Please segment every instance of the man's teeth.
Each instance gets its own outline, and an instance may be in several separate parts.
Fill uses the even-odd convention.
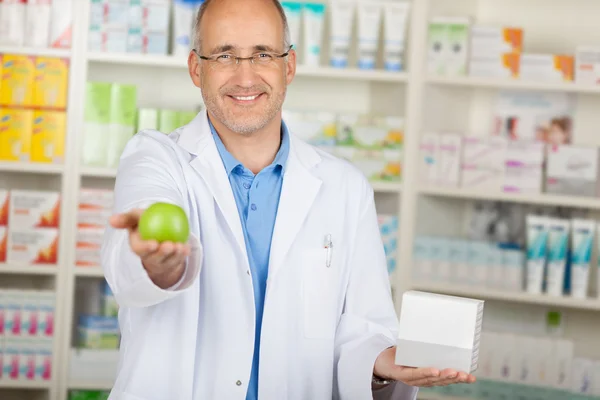
[[[245,101],[249,101],[253,100],[259,96],[257,95],[253,95],[255,96],[234,96],[235,99]]]

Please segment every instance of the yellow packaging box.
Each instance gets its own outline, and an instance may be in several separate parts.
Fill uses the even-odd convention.
[[[2,58],[2,76],[0,84],[0,106],[29,106],[33,105],[33,86],[35,74],[35,57],[20,55],[4,54]]]
[[[52,108],[64,110],[67,106],[68,77],[69,75],[69,60],[67,59],[52,57],[37,57],[35,67],[35,76],[33,92],[33,104],[35,107]]]
[[[0,161],[20,161],[25,162],[29,161],[33,116],[33,110],[18,109],[5,107],[0,107]]]
[[[49,163],[57,163],[59,164],[64,162],[64,147],[66,132],[66,113],[62,111],[52,111],[36,110],[33,114],[33,122],[31,138],[30,157],[30,161],[34,162]]]

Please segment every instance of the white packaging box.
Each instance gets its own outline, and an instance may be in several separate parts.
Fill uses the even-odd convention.
[[[79,194],[79,210],[112,210],[114,202],[114,192],[111,190],[98,189],[86,188],[81,188]]]
[[[4,373],[3,379],[6,381],[14,381],[19,380],[19,375],[20,345],[19,338],[13,337],[7,337],[4,341]]]
[[[35,342],[35,349],[36,349],[34,366],[35,364],[35,381],[50,381],[52,378],[52,370],[53,348],[53,338],[44,338],[42,339],[37,339]]]
[[[79,229],[98,228],[104,228],[108,227],[109,223],[109,219],[111,215],[111,211],[107,210],[98,210],[90,209],[82,210],[80,209],[77,213],[77,223]]]
[[[545,146],[543,143],[524,141],[510,141],[507,149],[505,177],[503,191],[517,193],[539,193],[542,191],[543,177],[543,166],[545,155]]]
[[[75,264],[78,267],[97,267],[101,266],[101,250],[104,234],[104,229],[85,228],[87,229],[77,229],[76,241]]]
[[[25,39],[26,4],[23,0],[4,0],[0,2],[0,45],[9,46],[23,46]]]
[[[51,0],[28,0],[26,7],[26,25],[25,46],[36,47],[48,47],[49,43],[51,11]]]
[[[551,363],[551,374],[549,380],[551,386],[558,389],[567,390],[571,388],[571,379],[572,361],[574,354],[574,345],[572,341],[563,339],[556,339],[552,341]]]
[[[478,169],[489,169],[495,171],[500,171],[504,170],[507,156],[508,140],[505,138],[497,136],[490,137],[470,136],[466,136],[463,140],[462,165],[465,167],[474,167]]]
[[[142,53],[163,55],[167,54],[169,42],[169,27],[171,4],[169,0],[142,0],[143,12],[145,17],[144,19],[142,33]]]
[[[22,230],[36,228],[59,228],[61,197],[59,192],[43,191],[34,191],[12,190],[10,194],[9,216],[10,228]]]
[[[473,372],[477,369],[480,338],[483,315],[484,301],[416,291],[408,291],[403,294],[395,363],[399,365],[417,367],[451,368],[469,373]]]
[[[461,163],[462,137],[457,134],[446,133],[439,135],[439,165],[437,177],[437,181],[439,185],[447,187],[458,187],[460,181]]]
[[[37,349],[37,345],[36,341],[30,338],[26,337],[21,337],[17,339],[18,341],[17,347],[19,348],[19,381],[34,381],[36,373],[35,372],[35,361]]]
[[[573,57],[554,54],[521,53],[519,60],[519,78],[526,81],[536,81],[557,83],[571,81],[573,77]]]
[[[536,376],[534,372],[535,368],[536,348],[536,337],[517,335],[514,343],[515,365],[516,370],[512,381],[516,383],[527,385],[534,385]]]
[[[492,59],[470,59],[468,67],[469,76],[484,78],[498,78],[503,79],[516,78],[518,74],[515,69],[510,67],[510,63],[514,58],[515,62],[518,58],[518,55],[500,55]]]
[[[503,172],[489,169],[482,169],[474,167],[464,167],[461,171],[461,187],[463,188],[488,192],[500,192],[505,179]]]
[[[434,271],[435,271],[433,277],[436,281],[445,282],[449,282],[452,275],[452,267],[450,262],[451,244],[451,240],[447,238],[443,237],[435,238],[435,246],[436,250],[434,256],[434,261],[436,265]]]
[[[111,53],[123,53],[127,52],[129,25],[129,0],[106,0],[106,17],[103,29],[103,41],[102,45],[103,51]]]
[[[8,228],[5,226],[0,226],[0,263],[5,263],[6,261],[7,256],[8,238]]]
[[[546,337],[535,337],[535,349],[533,371],[534,385],[542,387],[548,387],[552,384],[553,364],[553,339]]]
[[[7,190],[0,189],[0,226],[8,226],[9,204],[10,196],[10,192]]]
[[[558,146],[547,146],[547,153],[546,184],[546,192],[551,193],[593,197],[598,197],[598,180],[600,173],[599,152],[597,148],[583,147],[564,145]]]
[[[419,175],[419,181],[424,185],[435,185],[438,180],[438,170],[440,162],[439,155],[439,134],[435,133],[425,133],[421,135],[420,150]]]
[[[583,358],[574,358],[572,361],[571,384],[571,393],[591,395],[595,389],[593,388],[594,360]]]
[[[50,31],[50,47],[59,48],[70,48],[72,41],[73,10],[74,4],[74,0],[52,0]]]
[[[56,293],[53,291],[47,290],[43,290],[38,292],[37,300],[38,304],[38,336],[40,337],[51,338],[54,334],[54,319],[56,304]]]
[[[142,33],[143,25],[143,13],[142,0],[129,0],[129,7],[127,39],[127,53],[141,53],[143,46],[143,37]]]
[[[3,292],[4,316],[4,335],[6,338],[11,337],[16,337],[21,336],[21,328],[22,314],[23,298],[21,290],[13,289],[4,289]]]
[[[431,255],[432,242],[431,238],[426,236],[416,236],[414,240],[413,249],[413,275],[417,280],[426,281],[430,279],[432,275],[433,264],[432,253]]]
[[[29,265],[56,265],[58,261],[58,252],[59,230],[54,228],[19,230],[10,228],[9,232],[7,254],[7,262],[26,266]]]
[[[516,351],[516,348],[519,337],[517,335],[508,333],[495,333],[493,336],[493,341],[491,379],[499,381],[510,382],[515,380],[518,372],[517,367],[517,363],[518,355]]]
[[[600,85],[600,46],[576,46],[575,63],[575,69],[574,73],[575,77],[575,83],[583,85]]]
[[[464,283],[481,287],[486,285],[488,272],[489,243],[482,241],[471,241],[468,245],[467,255],[468,277]]]
[[[502,289],[502,284],[505,280],[504,272],[503,255],[503,250],[493,243],[490,243],[487,255],[487,262],[488,268],[487,281],[486,286],[491,288]]]
[[[592,371],[592,375],[594,384],[592,390],[593,395],[598,396],[600,396],[600,360],[596,360],[593,362]]]
[[[522,250],[510,249],[502,249],[503,269],[503,278],[504,289],[510,292],[523,292],[523,284],[525,264],[525,255]]]
[[[88,51],[95,52],[100,52],[106,50],[104,46],[105,42],[105,37],[107,10],[106,3],[107,5],[107,0],[90,0],[89,13],[90,13],[88,33]]]
[[[470,59],[489,59],[507,53],[519,52],[520,48],[515,48],[514,44],[507,39],[507,31],[514,28],[500,26],[475,24],[471,26]]]
[[[23,290],[21,293],[22,304],[21,321],[21,335],[25,337],[34,337],[38,335],[38,320],[39,308],[38,299],[39,297],[37,291],[29,290]]]
[[[467,263],[467,259],[468,241],[457,239],[449,239],[448,247],[449,259],[451,273],[448,281],[458,284],[463,284],[468,279],[469,269]]]

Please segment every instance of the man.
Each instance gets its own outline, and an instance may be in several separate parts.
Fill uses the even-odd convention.
[[[120,305],[121,359],[111,399],[146,400],[263,399],[267,400],[360,399],[373,398],[415,399],[418,387],[475,381],[473,377],[459,371],[409,368],[394,365],[397,321],[391,298],[371,186],[353,166],[300,141],[286,128],[281,112],[287,88],[296,73],[296,53],[291,49],[286,18],[277,0],[207,0],[201,8],[196,22],[195,47],[188,59],[190,78],[201,90],[206,108],[195,120],[167,136],[155,131],[141,131],[130,141],[122,155],[115,190],[115,212],[101,252],[106,277]],[[191,237],[188,244],[142,241],[136,227],[143,208],[157,201],[175,203],[184,209],[190,221]]]

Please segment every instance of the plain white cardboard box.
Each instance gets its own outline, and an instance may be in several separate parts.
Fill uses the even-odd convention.
[[[477,369],[478,364],[479,346],[482,326],[484,302],[480,300],[416,291],[407,291],[403,296],[400,317],[400,323],[395,362],[399,365],[414,367],[433,367],[441,370],[448,368],[471,373]]]

